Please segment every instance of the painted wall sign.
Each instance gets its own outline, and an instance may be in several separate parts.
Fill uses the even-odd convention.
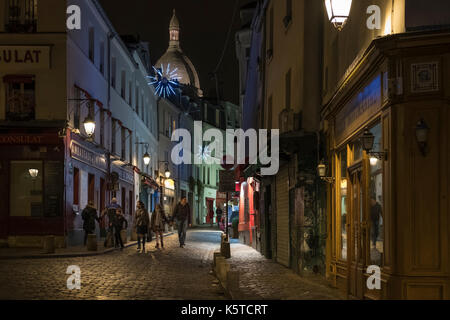
[[[17,144],[21,145],[52,144],[60,144],[61,142],[56,134],[27,135],[25,134],[0,134],[0,144]]]
[[[378,75],[375,79],[360,92],[348,103],[341,110],[336,116],[335,133],[336,143],[339,144],[366,121],[376,114],[380,110],[382,105],[381,100],[382,91],[381,80],[381,75]]]
[[[0,46],[0,68],[13,67],[24,67],[22,66],[30,67],[34,69],[50,69],[50,46]]]
[[[72,158],[85,163],[94,167],[104,172],[108,171],[107,170],[107,166],[105,156],[97,154],[91,151],[72,140],[72,144],[70,149]]]

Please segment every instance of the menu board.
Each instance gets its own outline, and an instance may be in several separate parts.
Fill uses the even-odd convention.
[[[52,217],[61,216],[62,214],[63,190],[64,190],[63,181],[63,165],[61,161],[46,161],[44,170],[45,192],[44,216],[48,217]]]

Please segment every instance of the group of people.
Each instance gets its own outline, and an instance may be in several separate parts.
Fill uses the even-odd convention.
[[[186,197],[182,197],[181,201],[175,206],[172,217],[169,219],[166,215],[162,206],[157,204],[153,213],[150,218],[149,214],[142,201],[138,201],[134,222],[134,227],[137,233],[138,245],[137,250],[145,254],[145,244],[152,231],[156,234],[156,248],[164,249],[163,234],[166,224],[173,225],[174,220],[177,228],[180,247],[184,248],[185,244],[187,227],[191,225],[190,208]],[[116,198],[112,198],[111,203],[101,214],[99,217],[92,201],[89,201],[87,207],[82,211],[83,227],[85,232],[84,241],[86,247],[87,235],[95,232],[95,220],[99,223],[107,218],[107,234],[104,244],[105,248],[114,237],[114,247],[118,247],[122,250],[124,247],[121,235],[121,231],[128,228],[128,223]]]

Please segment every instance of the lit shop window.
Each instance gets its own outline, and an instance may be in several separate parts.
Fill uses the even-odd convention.
[[[43,165],[42,161],[12,161],[10,166],[11,170],[10,187],[11,192],[10,197],[10,216],[42,217],[44,212],[43,207]]]
[[[3,78],[5,84],[6,98],[6,120],[17,121],[26,121],[35,119],[35,81],[33,76],[23,75],[10,75]]]
[[[383,184],[382,165],[382,161],[377,161],[372,159],[370,166],[370,180],[369,184],[370,206],[370,214],[369,218],[370,232],[370,259],[372,264],[382,266],[382,258],[384,241],[383,226]],[[381,124],[378,124],[370,130],[375,137],[374,146],[374,150],[383,150],[382,145],[382,141]]]
[[[341,244],[341,258],[346,261],[347,258],[347,231],[346,227],[347,219],[347,187],[348,183],[347,176],[347,151],[345,150],[340,153],[340,160],[341,178],[339,183],[340,193],[340,222]]]

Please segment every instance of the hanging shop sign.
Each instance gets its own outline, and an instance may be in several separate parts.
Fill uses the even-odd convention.
[[[14,67],[15,68],[19,67],[20,68],[24,67],[36,69],[50,69],[50,46],[0,46],[0,68]]]
[[[336,116],[335,129],[335,134],[336,142],[338,145],[344,141],[348,136],[381,110],[382,102],[382,92],[381,75],[378,75],[374,80],[362,90],[348,103],[341,110]]]

